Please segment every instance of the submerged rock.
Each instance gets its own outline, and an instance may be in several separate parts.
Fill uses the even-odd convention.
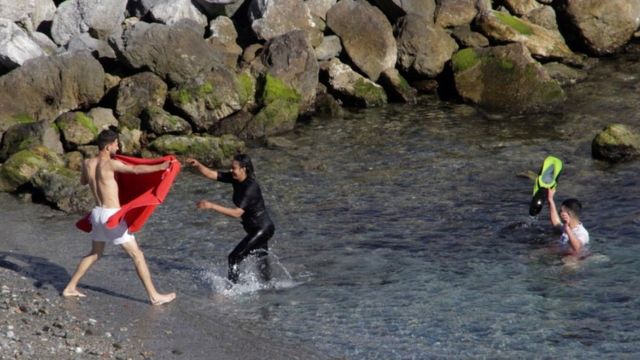
[[[613,124],[608,126],[597,135],[592,142],[592,157],[610,162],[618,162],[631,159],[640,155],[640,135],[634,132],[626,126],[622,124]]]

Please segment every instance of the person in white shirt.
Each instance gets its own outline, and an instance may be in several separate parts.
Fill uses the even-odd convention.
[[[550,220],[554,228],[562,232],[560,244],[563,253],[581,258],[588,255],[589,232],[584,227],[580,219],[580,214],[582,207],[581,203],[576,199],[567,199],[563,201],[560,208],[560,212],[558,212],[554,199],[555,189],[548,189],[547,199],[549,204]]]

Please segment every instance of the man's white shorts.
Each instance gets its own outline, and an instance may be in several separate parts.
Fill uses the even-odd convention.
[[[90,220],[92,227],[90,234],[90,236],[93,241],[106,242],[110,242],[116,245],[120,245],[135,238],[134,236],[128,232],[128,226],[124,220],[119,223],[115,228],[110,229],[105,226],[109,218],[119,210],[118,208],[110,208],[94,207],[91,212]]]

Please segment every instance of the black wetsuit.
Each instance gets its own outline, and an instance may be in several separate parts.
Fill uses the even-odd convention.
[[[238,208],[242,208],[244,212],[242,216],[242,225],[247,235],[234,249],[228,256],[228,266],[229,264],[228,276],[229,280],[235,283],[238,279],[238,270],[237,266],[243,259],[252,254],[258,256],[258,265],[263,282],[268,282],[270,279],[270,268],[267,255],[268,249],[268,240],[273,236],[275,229],[274,225],[266,210],[260,187],[254,178],[247,178],[243,182],[239,182],[233,178],[230,172],[218,172],[218,181],[232,184],[233,188],[233,202]]]

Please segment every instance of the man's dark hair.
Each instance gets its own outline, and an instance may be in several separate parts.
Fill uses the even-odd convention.
[[[110,129],[106,129],[102,131],[101,131],[97,139],[97,143],[99,150],[103,150],[106,146],[112,143],[119,138],[118,133]]]
[[[572,198],[563,201],[561,205],[563,206],[572,213],[575,217],[580,218],[582,207],[582,206],[579,200]]]
[[[245,154],[238,154],[234,156],[234,160],[238,162],[239,163],[241,168],[245,168],[246,172],[248,178],[254,178],[254,169],[252,163],[252,162],[249,156]]]

